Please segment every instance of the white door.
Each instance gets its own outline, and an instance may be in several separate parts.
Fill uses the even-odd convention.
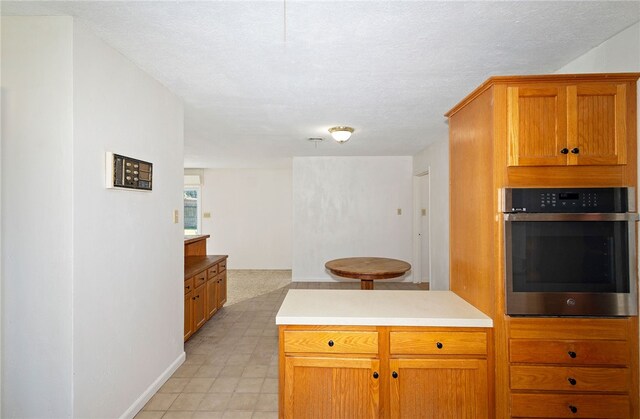
[[[430,245],[429,222],[430,217],[429,198],[429,174],[425,174],[418,177],[419,189],[419,213],[420,257],[420,276],[421,274],[420,282],[429,282],[430,272]]]

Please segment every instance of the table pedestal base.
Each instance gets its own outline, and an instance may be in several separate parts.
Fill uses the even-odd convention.
[[[362,279],[361,282],[361,290],[373,290],[374,288],[374,284],[373,280],[366,280]]]

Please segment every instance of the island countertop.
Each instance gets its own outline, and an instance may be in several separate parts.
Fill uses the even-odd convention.
[[[325,325],[404,326],[465,327],[493,327],[492,319],[451,291],[367,290],[316,290],[296,289],[289,290],[276,316],[276,325]]]

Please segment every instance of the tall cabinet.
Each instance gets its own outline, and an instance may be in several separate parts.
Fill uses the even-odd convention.
[[[636,84],[639,74],[588,74],[533,76],[491,77],[445,115],[449,118],[450,134],[450,277],[452,290],[491,317],[494,321],[495,367],[495,418],[557,418],[572,417],[595,418],[638,418],[638,317],[612,318],[513,318],[505,315],[504,224],[500,208],[500,189],[506,187],[637,187],[637,113]]]

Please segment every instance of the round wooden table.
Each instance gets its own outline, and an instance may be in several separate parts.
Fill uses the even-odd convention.
[[[375,257],[352,257],[332,260],[325,263],[325,268],[335,275],[346,278],[361,279],[361,290],[374,290],[373,280],[396,278],[401,276],[411,269],[411,265],[404,261],[395,259]]]

